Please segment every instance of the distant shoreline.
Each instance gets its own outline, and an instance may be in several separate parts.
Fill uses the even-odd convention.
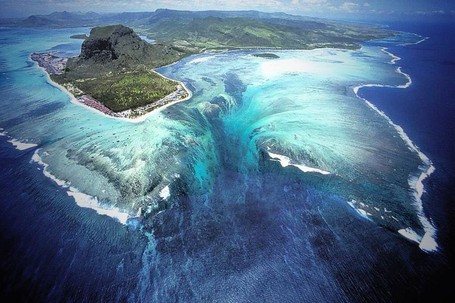
[[[151,114],[166,108],[177,103],[189,100],[192,96],[192,92],[187,88],[183,82],[166,77],[163,75],[152,69],[151,71],[161,77],[172,81],[177,82],[176,90],[161,99],[140,107],[119,112],[114,112],[108,108],[102,103],[87,95],[82,95],[77,97],[62,85],[51,79],[51,74],[62,74],[67,60],[63,58],[56,56],[51,52],[44,52],[42,53],[33,53],[29,55],[29,60],[35,64],[40,69],[46,74],[47,82],[51,85],[61,90],[70,97],[70,101],[74,104],[79,105],[110,118],[116,119],[128,122],[137,123],[145,121]],[[183,91],[186,96],[187,97],[181,98]],[[56,62],[52,62],[51,58],[56,58]],[[137,113],[145,112],[142,114],[137,114]],[[62,59],[64,62],[62,65]]]

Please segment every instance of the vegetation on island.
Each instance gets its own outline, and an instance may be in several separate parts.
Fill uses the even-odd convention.
[[[110,109],[115,112],[120,112],[133,108],[141,107],[159,100],[168,95],[176,90],[177,82],[164,78],[151,71],[140,71],[136,72],[118,73],[105,77],[89,78],[78,79],[72,82],[80,91],[74,93],[76,96],[86,94],[101,102]],[[61,77],[59,80],[57,75],[52,78],[58,82],[66,82]]]
[[[259,19],[249,19],[241,17],[229,17],[225,18],[212,16],[201,18],[191,18],[181,15],[170,18],[158,18],[149,24],[146,30],[149,36],[156,40],[171,43],[180,47],[192,48],[196,50],[209,49],[231,49],[254,48],[285,49],[309,49],[323,47],[358,48],[358,42],[389,35],[377,28],[357,26],[346,24],[333,24],[322,22],[303,20]]]
[[[65,71],[62,75],[52,75],[52,79],[66,87],[74,96],[88,95],[102,103],[114,112],[119,112],[144,106],[159,100],[175,91],[178,83],[163,77],[152,71],[153,68],[176,61],[186,55],[185,52],[177,50],[171,46],[163,44],[152,45],[145,42],[130,28],[120,25],[97,27],[92,29],[89,37],[83,42],[80,56],[68,60]]]

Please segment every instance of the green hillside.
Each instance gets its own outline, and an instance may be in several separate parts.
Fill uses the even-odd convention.
[[[370,39],[389,36],[390,34],[381,29],[369,27],[361,27],[349,25],[334,25],[309,21],[291,22],[280,22],[287,25],[279,24],[276,19],[267,21],[241,18],[229,18],[207,17],[190,19],[185,18],[177,19],[171,19],[167,18],[150,24],[147,29],[148,36],[158,41],[185,47],[194,47],[200,49],[253,48],[305,49],[326,46],[349,48],[359,47],[356,43]]]
[[[104,26],[112,24],[123,24],[154,39],[159,43],[166,43],[176,47],[184,48],[184,52],[196,52],[207,49],[253,48],[251,47],[293,49],[303,49],[323,47],[356,48],[360,42],[372,39],[389,36],[394,33],[378,26],[345,22],[280,13],[267,13],[255,11],[184,11],[165,9],[159,9],[153,12],[110,13],[110,14],[58,12],[47,15],[35,15],[11,24],[17,26],[48,27]],[[159,65],[166,64],[167,61],[165,57]]]

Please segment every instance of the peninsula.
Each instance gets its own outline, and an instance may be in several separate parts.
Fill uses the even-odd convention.
[[[173,63],[189,55],[209,51],[219,51],[245,49],[249,50],[262,49],[267,52],[252,55],[264,59],[278,59],[278,55],[272,53],[272,50],[329,48],[358,49],[360,42],[387,37],[396,33],[374,25],[356,24],[296,16],[279,13],[263,13],[252,11],[229,12],[225,11],[205,11],[197,12],[164,10],[147,13],[129,13],[109,15],[65,13],[57,13],[46,16],[31,16],[18,25],[25,26],[48,26],[52,27],[89,26],[113,21],[132,26],[153,43],[146,42],[129,27],[122,25],[114,25],[94,27],[87,38],[84,34],[74,35],[70,38],[84,39],[79,56],[74,58],[60,58],[52,53],[32,54],[31,58],[47,71],[52,81],[60,85],[75,97],[76,102],[92,107],[112,117],[136,118],[163,106],[188,99],[192,95],[182,83],[164,77],[155,72],[155,68]]]
[[[31,59],[37,62],[49,75],[52,81],[60,85],[73,95],[77,102],[95,109],[109,116],[121,118],[136,118],[163,106],[182,101],[187,100],[191,95],[183,83],[169,79],[155,72],[153,68],[174,62],[187,54],[164,44],[153,45],[144,41],[130,28],[120,25],[96,27],[91,30],[90,35],[82,44],[80,56],[73,58],[62,58],[53,53],[32,53]]]

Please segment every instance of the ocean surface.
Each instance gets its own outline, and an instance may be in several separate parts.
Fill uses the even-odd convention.
[[[51,84],[46,74],[29,59],[30,53],[51,50],[65,57],[78,55],[82,41],[68,38],[73,34],[88,33],[89,28],[61,29],[0,29],[0,191],[1,195],[0,244],[1,297],[31,301],[227,302],[394,302],[454,297],[447,276],[453,275],[454,157],[455,131],[454,24],[391,24],[391,28],[403,31],[394,38],[364,43],[359,50],[322,49],[299,51],[274,51],[278,59],[259,58],[254,50],[196,54],[158,70],[161,74],[184,82],[194,95],[191,99],[156,112],[140,123],[116,120],[71,102],[70,96]]]

